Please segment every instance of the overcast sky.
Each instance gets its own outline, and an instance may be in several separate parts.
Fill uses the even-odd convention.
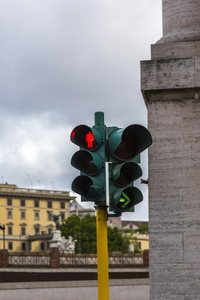
[[[77,147],[71,143],[69,138],[71,130],[79,124],[85,124],[90,126],[94,125],[94,112],[102,110],[105,114],[105,122],[107,126],[113,126],[124,127],[131,124],[139,124],[147,126],[147,111],[140,90],[140,60],[150,60],[150,45],[158,41],[162,35],[162,15],[161,0],[16,0],[0,0],[0,88],[1,102],[0,109],[1,113],[0,124],[0,177],[1,183],[15,184],[19,187],[65,190],[71,190],[71,182],[78,175],[78,171],[71,167],[70,160]],[[148,220],[147,203],[147,187],[138,183],[138,187],[142,189],[145,200],[136,207],[136,212],[130,216],[135,220]],[[146,159],[147,153],[142,156],[143,178],[148,177]]]

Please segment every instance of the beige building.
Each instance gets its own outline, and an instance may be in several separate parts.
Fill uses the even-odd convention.
[[[149,235],[148,230],[146,231],[142,231],[140,230],[143,226],[148,228],[148,222],[146,221],[122,221],[122,229],[125,235],[128,236],[130,241],[133,246],[133,251],[135,251],[137,247],[138,248],[137,250],[141,251],[148,250],[149,248]]]
[[[55,229],[55,223],[53,220],[53,214],[56,215],[62,214],[59,219],[60,222],[69,216],[70,199],[74,201],[75,197],[70,196],[69,192],[63,191],[43,190],[19,188],[15,185],[5,184],[0,184],[0,224],[5,225],[5,248],[11,251],[43,251],[48,250],[49,245],[49,241],[52,237],[52,233]],[[3,230],[0,230],[0,248],[3,248]]]

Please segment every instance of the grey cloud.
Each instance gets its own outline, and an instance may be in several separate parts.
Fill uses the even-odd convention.
[[[28,172],[35,183],[39,180],[50,183],[52,179],[58,189],[64,186],[69,189],[72,180],[76,173],[70,166],[70,157],[74,149],[69,140],[70,129],[79,124],[93,125],[94,112],[100,110],[105,112],[105,121],[108,126],[125,126],[131,123],[139,123],[146,126],[146,108],[140,92],[140,60],[150,59],[150,43],[156,42],[161,36],[161,1],[142,0],[138,1],[129,0],[125,1],[117,0],[43,0],[17,0],[2,0],[0,4],[0,40],[1,44],[0,55],[0,91],[1,101],[0,110],[1,114],[0,127],[0,147],[3,151],[0,160],[1,175],[7,180],[22,186]],[[28,139],[32,140],[35,146],[38,142],[40,146],[36,158],[36,163],[41,164],[41,159],[45,160],[44,167],[37,172],[28,162],[23,161],[23,156],[18,156],[16,148],[26,143]],[[50,140],[49,147],[54,143],[60,148],[57,153],[49,154],[48,150],[42,149],[42,136],[48,135]],[[52,160],[51,169],[53,173],[47,175],[45,170],[48,160]],[[36,119],[38,126],[29,127]],[[11,135],[16,136],[19,140],[14,139]],[[44,142],[48,145],[48,141],[44,138]],[[53,169],[60,170],[57,174]],[[21,165],[16,163],[20,160]],[[19,135],[21,129],[23,134]]]

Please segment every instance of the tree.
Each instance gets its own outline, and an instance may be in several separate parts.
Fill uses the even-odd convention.
[[[110,252],[114,252],[116,251],[126,253],[128,252],[128,248],[130,243],[128,238],[122,235],[122,234],[117,227],[112,228],[108,227],[108,251]]]
[[[74,240],[76,240],[75,247],[75,252],[78,253],[79,251],[79,247],[80,243],[79,242],[81,223],[80,217],[74,214],[73,214],[65,220],[62,224],[60,228],[61,233],[62,237],[63,235],[67,240],[70,235],[73,239]],[[78,240],[78,244],[77,242]]]
[[[73,236],[72,237],[75,242],[75,253],[96,253],[96,219],[94,216],[86,215],[81,221],[80,217],[74,214],[67,218],[62,224],[60,229],[62,234],[66,239],[70,236]]]
[[[81,220],[81,252],[84,253],[95,253],[97,252],[96,243],[96,217],[88,214]]]
[[[134,249],[134,253],[141,253],[140,244],[140,242],[139,242],[137,237],[133,237],[132,239],[133,241]]]
[[[78,215],[73,215],[67,218],[62,224],[60,229],[62,235],[67,239],[70,235],[75,241],[75,253],[97,253],[96,230],[96,217],[88,214],[81,220]],[[123,237],[122,234],[117,227],[113,228],[108,227],[108,252],[118,251],[123,252],[128,252],[129,241],[127,237]]]
[[[148,233],[148,225],[143,225],[140,227],[139,228],[137,231],[142,234],[144,234]]]

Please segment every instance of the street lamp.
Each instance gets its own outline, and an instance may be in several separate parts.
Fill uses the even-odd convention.
[[[6,267],[5,251],[5,225],[4,224],[0,224],[0,229],[3,230],[3,243],[4,257],[4,267]]]

